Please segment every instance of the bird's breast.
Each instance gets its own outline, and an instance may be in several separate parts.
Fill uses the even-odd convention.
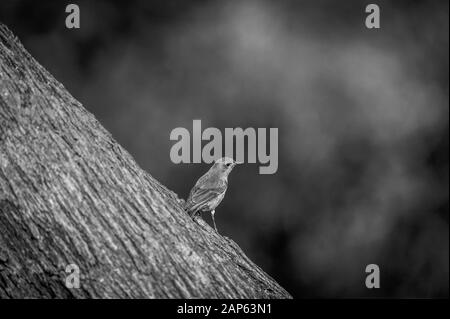
[[[220,203],[223,200],[225,193],[224,191],[223,193],[219,195],[215,198],[209,202],[208,208],[211,210],[214,210]]]

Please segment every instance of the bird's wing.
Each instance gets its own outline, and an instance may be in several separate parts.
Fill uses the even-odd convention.
[[[206,207],[208,203],[221,195],[226,191],[227,187],[227,183],[225,183],[213,186],[206,184],[197,183],[192,190],[187,201],[186,210],[191,213],[194,213]]]

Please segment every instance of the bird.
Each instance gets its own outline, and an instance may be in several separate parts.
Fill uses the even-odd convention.
[[[185,208],[189,215],[193,217],[202,212],[210,212],[216,233],[219,233],[216,225],[214,216],[215,214],[215,210],[224,198],[228,184],[228,176],[229,174],[237,164],[243,164],[228,157],[224,157],[216,160],[209,170],[202,176],[198,180],[191,190],[186,203]]]

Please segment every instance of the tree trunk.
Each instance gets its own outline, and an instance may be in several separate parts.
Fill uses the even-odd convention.
[[[183,210],[183,201],[140,168],[133,159],[77,100],[41,66],[36,62],[7,28],[0,23],[0,298],[290,298],[289,294],[250,260],[232,240],[217,234],[202,220],[193,221]],[[79,272],[67,273],[70,263],[79,268],[80,282],[79,288],[68,285],[70,276]]]

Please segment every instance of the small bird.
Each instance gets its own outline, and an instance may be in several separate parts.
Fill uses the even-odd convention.
[[[190,192],[188,199],[187,199],[185,208],[189,215],[193,217],[198,213],[203,212],[210,211],[216,232],[218,233],[214,217],[216,207],[218,206],[224,197],[228,183],[228,175],[236,165],[241,163],[227,157],[223,157],[215,161],[213,165],[203,176],[199,178],[195,185]]]

